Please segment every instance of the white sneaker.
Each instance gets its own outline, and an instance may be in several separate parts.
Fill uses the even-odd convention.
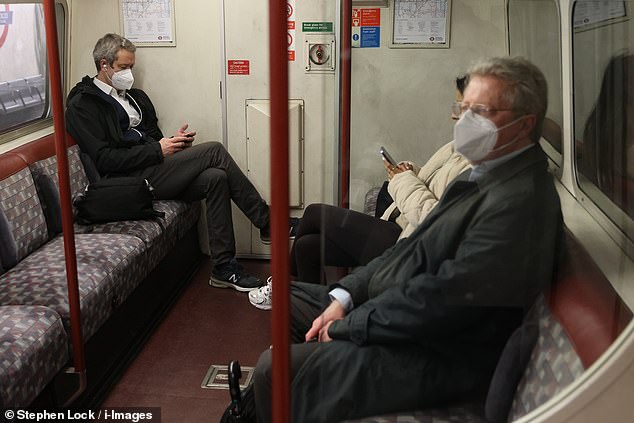
[[[270,310],[272,307],[272,277],[268,277],[266,285],[254,290],[250,291],[248,295],[250,303],[257,308],[264,310]]]

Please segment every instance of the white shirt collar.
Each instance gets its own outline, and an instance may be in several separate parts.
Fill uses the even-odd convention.
[[[111,86],[98,79],[99,78],[95,77],[93,79],[94,84],[107,95],[114,96],[119,95],[117,96],[125,97],[125,90],[124,90],[120,92],[115,89]]]

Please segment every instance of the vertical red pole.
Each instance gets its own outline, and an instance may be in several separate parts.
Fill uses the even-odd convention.
[[[82,373],[85,369],[85,364],[81,324],[81,320],[74,235],[70,188],[69,169],[65,136],[64,110],[61,77],[55,8],[55,0],[43,0],[46,34],[46,41],[52,99],[52,110],[60,193],[60,198],[62,213],[62,221],[68,290],[71,326],[71,338],[75,371]]]
[[[352,15],[352,0],[343,0],[342,18],[341,62],[341,107],[340,111],[341,115],[340,138],[340,162],[339,207],[349,208],[350,161],[350,135],[351,93],[351,37]]]
[[[289,177],[288,164],[289,160],[288,101],[287,5],[285,0],[270,0],[269,20],[270,34],[269,46],[270,52],[271,142],[271,210],[272,258],[271,262],[273,282],[272,327],[272,421],[278,423],[288,423],[290,419],[290,357],[289,336],[290,332],[289,319],[290,314],[288,233],[289,227]]]

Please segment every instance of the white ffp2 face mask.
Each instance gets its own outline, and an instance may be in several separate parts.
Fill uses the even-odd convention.
[[[134,82],[134,77],[133,77],[131,69],[124,69],[119,71],[114,72],[112,78],[109,78],[111,82],[113,87],[118,90],[129,90],[132,86]]]
[[[512,141],[497,148],[494,148],[498,139],[498,132],[512,125],[520,120],[523,116],[518,118],[499,128],[490,120],[469,110],[467,110],[454,126],[454,149],[468,160],[472,162],[480,161],[493,151],[506,147],[517,141],[517,137]]]

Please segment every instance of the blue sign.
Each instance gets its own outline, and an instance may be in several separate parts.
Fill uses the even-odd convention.
[[[380,27],[361,27],[361,36],[360,47],[365,48],[380,47]]]
[[[12,17],[13,11],[2,11],[4,12],[0,12],[0,25],[8,25],[12,24]]]
[[[353,34],[352,38],[353,38],[354,41],[358,41],[359,39],[359,34]]]

